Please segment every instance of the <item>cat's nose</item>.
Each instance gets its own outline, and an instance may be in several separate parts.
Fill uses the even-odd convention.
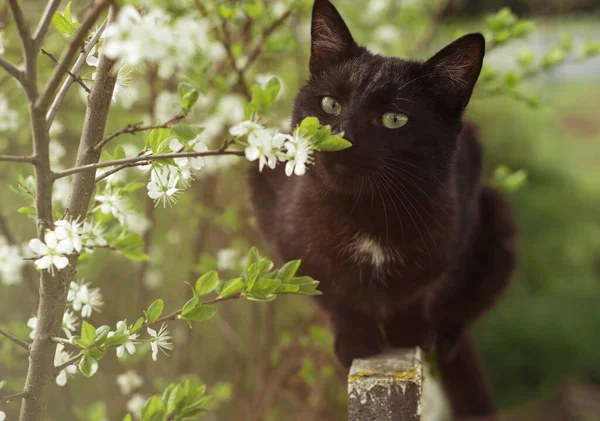
[[[339,126],[339,130],[336,131],[338,132],[342,132],[344,133],[343,138],[347,140],[352,143],[356,142],[355,141],[354,131],[351,126],[351,125],[347,123],[344,124],[344,123]]]

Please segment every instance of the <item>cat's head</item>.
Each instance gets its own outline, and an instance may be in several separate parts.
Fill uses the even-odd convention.
[[[311,35],[310,79],[300,91],[295,101],[292,122],[294,126],[307,116],[317,116],[322,124],[330,124],[335,131],[342,131],[353,146],[345,151],[317,153],[312,172],[334,190],[351,194],[371,184],[362,181],[378,178],[402,179],[403,175],[427,190],[448,178],[457,145],[457,137],[461,129],[462,114],[469,101],[481,69],[485,48],[484,36],[477,33],[466,35],[451,43],[425,62],[411,61],[372,54],[356,43],[344,21],[334,6],[327,0],[316,0],[313,9]]]

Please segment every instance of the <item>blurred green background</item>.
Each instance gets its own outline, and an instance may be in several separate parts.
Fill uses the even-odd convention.
[[[527,185],[508,194],[519,222],[519,269],[511,288],[494,309],[475,325],[475,335],[498,402],[509,419],[592,419],[600,415],[594,407],[600,385],[600,57],[584,60],[572,59],[519,83],[520,92],[539,95],[541,105],[535,108],[512,95],[494,94],[479,88],[468,109],[468,117],[480,125],[486,152],[486,176],[489,180],[499,165],[527,171]],[[332,356],[331,336],[309,298],[283,297],[272,303],[229,302],[221,304],[216,318],[191,330],[183,323],[170,323],[176,350],[154,364],[148,357],[148,349],[120,362],[113,356],[102,361],[99,373],[92,380],[80,377],[70,380],[65,388],[54,387],[47,420],[80,419],[94,421],[123,419],[133,395],[121,393],[115,378],[125,370],[135,370],[145,381],[133,393],[146,398],[184,377],[200,377],[218,398],[215,410],[204,417],[209,420],[345,420],[346,390],[345,373]],[[198,174],[196,180],[172,209],[155,208],[142,189],[129,202],[137,212],[136,229],[143,235],[152,263],[135,263],[105,249],[82,261],[77,276],[101,288],[106,302],[103,312],[92,317],[95,325],[114,323],[127,317],[131,323],[154,298],[165,298],[167,311],[183,303],[190,291],[183,281],[191,281],[205,271],[217,267],[223,276],[234,275],[244,252],[253,244],[267,253],[253,223],[244,180],[249,164],[242,160],[216,160]],[[384,0],[339,0],[335,2],[357,41],[385,54],[424,59],[451,41],[460,32],[484,29],[484,17],[508,4],[535,21],[538,28],[526,38],[495,47],[485,59],[489,68],[502,73],[517,68],[515,59],[525,46],[540,56],[569,32],[576,47],[587,38],[600,40],[600,17],[597,0],[547,1],[538,0],[421,2]],[[266,41],[264,54],[250,71],[248,81],[264,79],[266,74],[277,75],[284,84],[271,125],[286,127],[295,93],[306,77],[309,48],[309,13],[306,7],[294,11],[290,20]],[[109,119],[107,134],[135,121],[165,120],[179,112],[175,81],[154,81],[151,69],[133,69],[132,84],[115,103]],[[207,126],[208,134],[218,146],[228,126],[243,119],[243,96],[226,92],[232,72],[227,68],[207,84],[207,92],[187,121]],[[25,280],[17,285],[0,285],[0,326],[25,339],[30,331],[25,325],[36,309],[35,273],[25,269]],[[0,91],[19,118],[0,108],[0,153],[28,153],[31,135],[25,118],[26,102],[15,83],[0,75]],[[24,244],[35,234],[33,219],[16,211],[28,201],[14,191],[18,174],[31,175],[28,167],[0,164],[0,213],[15,241]],[[74,86],[57,118],[61,126],[53,131],[55,167],[72,167],[85,110],[84,96]],[[9,390],[18,391],[22,386],[28,358],[8,341],[0,340],[0,380],[7,380]],[[16,58],[19,48],[5,2],[0,0],[0,23],[8,56]],[[129,154],[135,155],[143,145],[142,135],[119,138]],[[54,30],[44,46],[58,56],[64,40]],[[33,0],[24,3],[28,16],[38,16],[45,2]],[[263,5],[274,14],[287,4],[268,2]],[[132,169],[123,174],[128,179],[144,179],[140,171]],[[50,72],[52,63],[40,57],[44,75]],[[19,404],[11,404],[6,411],[11,421]],[[258,21],[250,39],[256,40],[263,24]],[[87,2],[73,2],[74,13],[82,10]],[[86,67],[83,75],[89,80],[94,68]],[[195,7],[182,0],[176,7]],[[55,186],[58,200],[63,185]]]

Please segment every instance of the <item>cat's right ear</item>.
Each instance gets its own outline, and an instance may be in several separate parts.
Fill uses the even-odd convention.
[[[311,54],[309,67],[311,74],[317,73],[334,64],[338,63],[351,56],[357,47],[348,28],[343,19],[337,10],[329,0],[315,0],[312,15],[311,38]]]

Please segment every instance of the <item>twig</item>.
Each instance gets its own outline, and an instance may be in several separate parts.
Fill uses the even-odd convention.
[[[8,162],[25,163],[34,163],[35,161],[35,157],[31,156],[18,156],[4,155],[0,155],[0,161]]]
[[[33,198],[35,198],[35,195],[30,189],[20,182],[16,183],[29,195]]]
[[[23,348],[29,352],[30,347],[29,344],[21,340],[10,334],[2,329],[0,329],[0,334],[4,336],[16,344]]]
[[[249,100],[251,99],[251,94],[249,89],[245,81],[245,73],[237,64],[236,59],[233,53],[231,35],[228,28],[226,20],[222,19],[222,26],[223,38],[221,42],[225,49],[229,58],[230,63],[233,69],[236,73],[238,77],[237,85],[241,88],[245,97]]]
[[[84,356],[84,354],[79,354],[77,355],[66,362],[60,365],[55,367],[56,375],[60,374],[61,371],[66,368],[79,362]]]
[[[99,151],[107,144],[115,138],[121,135],[126,134],[134,134],[138,132],[151,130],[156,129],[165,128],[169,128],[176,123],[180,121],[186,117],[186,114],[182,113],[179,113],[173,117],[165,123],[159,125],[149,126],[141,126],[142,122],[135,123],[133,124],[129,124],[125,127],[109,135],[96,145],[94,148],[95,151]]]
[[[33,38],[33,43],[36,50],[40,48],[43,41],[43,39],[46,34],[54,14],[58,8],[62,0],[52,0],[48,2],[37,27],[34,33]]]
[[[107,25],[107,20],[105,20],[98,29],[92,38],[85,47],[76,61],[71,70],[69,75],[76,75],[85,62],[87,57],[102,35]],[[46,115],[47,124],[51,125],[60,105],[71,85],[75,79],[72,77],[67,77],[55,98]],[[87,90],[88,94],[91,91]]]
[[[67,49],[62,55],[57,66],[45,88],[35,104],[38,109],[46,110],[48,107],[64,75],[71,64],[73,58],[81,48],[87,34],[100,15],[109,4],[111,0],[101,0],[90,9],[87,15],[83,20],[81,25],[75,34]]]
[[[30,42],[32,41],[29,28],[25,21],[24,15],[22,10],[18,3],[18,0],[9,0],[8,2],[12,12],[20,37],[25,49],[28,49],[30,46]]]
[[[218,151],[198,152],[187,152],[152,155],[145,155],[134,157],[85,165],[54,173],[54,179],[58,179],[61,178],[89,170],[126,164],[132,164],[145,165],[150,161],[169,159],[175,158],[194,157],[219,156],[224,155],[244,156],[244,151],[224,151],[216,150]]]
[[[21,70],[20,70],[15,66],[7,60],[2,57],[0,57],[0,67],[4,68],[7,72],[21,83],[23,83],[23,74]]]
[[[124,169],[138,166],[146,164],[143,162],[140,163],[126,164],[118,166],[108,171],[102,173],[95,178],[95,182],[97,183],[120,171]]]
[[[67,70],[68,75],[81,85],[88,94],[92,91],[90,89],[81,78],[81,77],[75,74],[71,71]],[[50,59],[56,63],[58,63],[57,59],[50,53],[45,50],[42,47],[41,51],[44,55],[48,56]]]
[[[157,324],[172,320],[179,320],[181,317],[182,308],[176,311],[160,318],[152,322],[147,322],[143,324],[140,328],[141,329]],[[202,305],[207,305],[229,300],[237,299],[241,298],[241,293],[232,296],[224,297],[217,297],[211,300],[205,301],[202,302]]]
[[[21,398],[26,398],[28,394],[26,391],[24,391],[19,393],[11,395],[10,395],[0,398],[0,402],[8,403],[8,402]]]

